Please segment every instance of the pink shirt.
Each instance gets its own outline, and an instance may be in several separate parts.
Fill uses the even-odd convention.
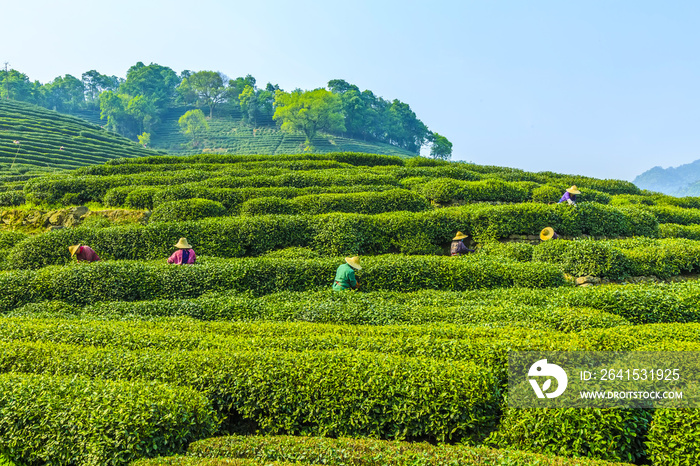
[[[75,255],[76,259],[79,261],[92,262],[96,261],[100,261],[99,256],[90,247],[82,245],[78,250]]]
[[[183,249],[178,249],[168,258],[167,262],[171,264],[183,264]],[[196,259],[195,253],[193,249],[188,249],[189,255],[186,264],[194,264]]]

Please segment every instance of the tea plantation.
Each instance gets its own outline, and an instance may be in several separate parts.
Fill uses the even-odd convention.
[[[511,351],[569,350],[588,351],[697,351],[700,347],[700,198],[678,198],[642,191],[629,182],[397,156],[337,152],[323,154],[150,156],[109,160],[102,164],[0,183],[0,204],[5,211],[56,211],[87,204],[103,221],[79,220],[73,225],[33,234],[8,221],[0,233],[0,465],[242,465],[287,464],[399,465],[525,465],[700,464],[700,409],[513,409],[508,405],[508,356]],[[332,292],[336,268],[350,255],[361,257],[358,292]],[[184,236],[198,254],[194,266],[169,265],[165,260]],[[72,261],[67,247],[76,244],[90,245],[103,260],[89,264]],[[116,224],[105,219],[115,210],[146,210],[147,222]],[[474,253],[450,258],[449,245],[457,230],[467,234]],[[577,206],[557,203],[564,190],[575,183],[582,192]],[[550,225],[561,239],[540,242],[539,232]]]
[[[0,100],[0,178],[6,181],[26,179],[33,174],[45,172],[57,172],[86,165],[97,164],[116,158],[139,157],[155,153],[121,136],[109,132],[80,118],[70,116],[26,103],[10,100]]]

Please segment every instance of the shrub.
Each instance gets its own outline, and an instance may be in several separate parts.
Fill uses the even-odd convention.
[[[700,463],[700,444],[697,438],[700,427],[700,409],[660,409],[655,411],[649,432],[647,445],[650,460],[656,465],[663,466],[689,465]]]
[[[610,213],[618,220],[603,227],[609,236],[653,236],[656,227],[652,215],[635,222],[634,213],[620,211],[608,206],[589,204],[585,211],[566,205],[549,206],[535,203],[501,205],[473,204],[467,206],[415,213],[395,212],[372,215],[337,213],[314,216],[263,216],[226,218],[174,223],[155,223],[144,226],[128,226],[98,229],[79,228],[54,231],[29,238],[14,247],[9,261],[16,268],[35,268],[51,264],[65,264],[68,260],[67,248],[72,244],[88,244],[104,258],[125,259],[150,259],[168,256],[178,238],[184,236],[193,244],[198,254],[234,257],[259,255],[271,250],[293,246],[310,247],[325,255],[383,254],[398,251],[435,253],[438,247],[446,247],[457,230],[472,235],[476,242],[485,242],[515,234],[538,234],[545,226],[552,226],[559,234],[574,236],[591,233],[590,221],[607,221],[605,212]]]
[[[611,461],[624,461],[635,462],[645,458],[645,437],[652,415],[649,411],[643,410],[597,409],[507,409],[498,429],[487,443],[502,448],[514,448],[519,450],[568,456],[579,456],[596,458]]]
[[[21,205],[25,203],[25,194],[21,191],[9,191],[5,192],[0,192],[0,206],[17,206]]]
[[[548,185],[544,185],[537,188],[533,189],[531,196],[533,202],[549,204],[553,204],[558,202],[562,195],[562,191],[560,188]]]
[[[293,215],[297,213],[295,206],[290,200],[277,197],[260,197],[245,201],[240,207],[240,213],[245,216],[268,215]]]
[[[93,376],[141,380],[154,380],[195,388],[211,400],[216,410],[227,419],[223,428],[242,430],[251,423],[262,432],[338,436],[372,436],[384,438],[421,438],[439,440],[481,439],[495,427],[499,390],[496,378],[490,370],[469,362],[452,361],[448,362],[425,358],[407,358],[377,353],[366,354],[355,351],[306,351],[262,350],[242,351],[231,348],[218,351],[157,351],[151,350],[127,351],[121,348],[96,348],[39,343],[2,343],[0,366],[14,365],[18,371],[58,374],[89,374]],[[156,433],[160,424],[153,422]],[[200,400],[193,392],[190,397]]]
[[[505,243],[497,242],[491,242],[481,245],[479,252],[489,256],[502,257],[508,259],[524,262],[528,262],[532,260],[533,254],[535,248],[532,244],[517,242],[509,242]]]
[[[279,436],[228,436],[201,440],[191,444],[187,453],[193,457],[204,459],[221,457],[254,459],[269,461],[287,461],[295,463],[342,464],[360,466],[437,464],[452,464],[473,465],[494,464],[516,466],[540,465],[563,466],[585,465],[596,466],[613,466],[609,463],[590,459],[568,459],[532,453],[443,444],[436,446],[425,443],[388,442],[374,439],[326,438]]]
[[[14,246],[24,240],[30,237],[24,233],[12,231],[0,230],[0,249],[8,249]]]
[[[149,220],[152,222],[183,222],[202,219],[209,217],[219,217],[227,214],[226,208],[221,203],[205,199],[194,198],[176,201],[166,202],[155,208]]]
[[[4,291],[0,298],[0,308],[9,310],[31,302],[58,300],[73,304],[85,304],[111,300],[130,301],[161,298],[191,298],[212,291],[248,291],[263,294],[285,290],[302,291],[329,287],[339,264],[343,262],[341,258],[281,261],[274,258],[215,260],[202,258],[195,266],[181,267],[163,263],[149,264],[134,262],[100,262],[89,264],[76,264],[69,267],[47,267],[37,271],[14,271],[0,274],[0,285]],[[363,258],[363,269],[359,275],[363,289],[368,291],[383,290],[410,291],[425,289],[461,290],[497,287],[523,286],[537,288],[559,286],[564,283],[562,274],[557,267],[538,264],[502,262],[480,257],[379,256]]]
[[[590,275],[602,277],[621,278],[627,274],[630,268],[626,257],[618,250],[609,244],[598,241],[585,240],[577,241],[551,240],[539,244],[534,250],[532,260],[559,264],[564,272],[576,276],[583,276]]]
[[[662,238],[685,238],[695,240],[700,240],[700,225],[681,225],[670,223],[664,223],[659,225],[659,236]]]
[[[90,465],[121,464],[135,459],[182,452],[189,442],[212,435],[218,427],[218,422],[207,400],[193,390],[185,388],[173,388],[149,382],[124,382],[82,379],[76,376],[68,377],[6,373],[0,376],[0,450],[12,460],[36,464],[42,463]]]

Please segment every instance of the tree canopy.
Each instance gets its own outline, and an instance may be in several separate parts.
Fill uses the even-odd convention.
[[[198,109],[188,111],[179,118],[178,123],[181,129],[181,132],[191,138],[193,147],[197,146],[199,142],[199,138],[208,128],[208,124],[202,111]]]
[[[317,89],[312,91],[287,93],[280,90],[275,91],[275,105],[276,109],[273,118],[282,122],[281,127],[282,131],[302,131],[306,137],[306,150],[313,150],[313,138],[317,135],[318,131],[341,132],[345,131],[342,110],[342,102],[339,96],[325,89]]]
[[[138,62],[128,70],[126,79],[104,75],[95,70],[86,71],[79,79],[71,75],[60,76],[43,85],[16,70],[0,70],[0,97],[29,102],[59,111],[71,113],[80,110],[100,110],[100,117],[105,120],[107,128],[135,140],[145,131],[157,135],[162,118],[170,109],[185,106],[208,109],[209,118],[213,119],[218,115],[238,115],[251,126],[279,124],[284,131],[299,131],[305,135],[307,149],[312,149],[312,140],[321,132],[390,144],[419,155],[422,146],[430,145],[432,157],[449,158],[452,151],[451,144],[444,136],[431,132],[406,103],[396,99],[389,101],[342,79],[329,80],[327,89],[308,90],[296,89],[289,94],[270,82],[263,89],[256,86],[256,79],[250,74],[230,80],[221,72],[184,70],[179,75],[169,67],[153,63],[149,65]]]

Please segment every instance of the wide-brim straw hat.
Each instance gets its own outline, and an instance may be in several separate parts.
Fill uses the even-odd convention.
[[[552,227],[545,227],[540,233],[540,239],[544,241],[546,241],[552,239],[556,234]]]
[[[469,236],[464,234],[460,231],[458,231],[456,235],[453,239],[453,241],[460,240],[468,237]]]
[[[186,238],[183,237],[179,239],[179,241],[174,246],[175,248],[182,249],[190,249],[193,247],[187,242]]]
[[[581,194],[576,185],[572,185],[570,188],[566,189],[566,191],[572,194]]]
[[[68,248],[71,255],[72,256],[74,256],[78,251],[81,246],[80,244],[76,245],[73,245]]]
[[[360,264],[358,255],[353,257],[346,257],[345,260],[347,264],[348,264],[355,269],[359,270],[363,269],[362,268]]]

